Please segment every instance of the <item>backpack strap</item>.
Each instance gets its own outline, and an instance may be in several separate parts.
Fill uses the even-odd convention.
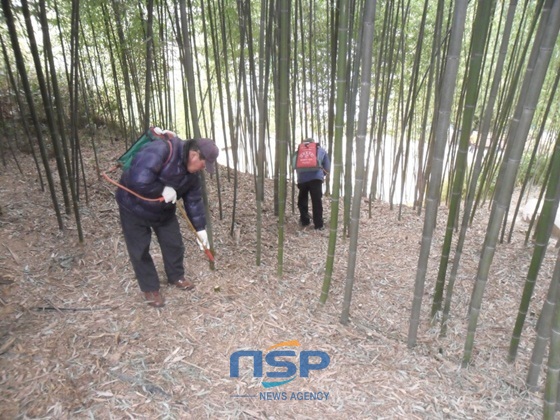
[[[166,140],[168,144],[170,149],[169,154],[164,164],[165,166],[170,161],[173,151],[173,147],[172,142],[168,139],[166,139]]]

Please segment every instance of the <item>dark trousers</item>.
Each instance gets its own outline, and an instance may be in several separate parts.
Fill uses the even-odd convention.
[[[162,252],[164,268],[169,283],[173,283],[184,277],[184,268],[183,264],[184,254],[184,246],[178,221],[175,215],[170,219],[162,223],[152,223],[137,217],[128,211],[120,209],[120,220],[128,252],[140,289],[144,292],[149,292],[159,290],[159,278],[152,258],[149,251],[151,242],[152,230],[155,232]]]
[[[313,180],[307,182],[298,184],[299,191],[298,200],[298,207],[300,214],[300,221],[302,226],[306,226],[310,224],[308,200],[309,196],[311,196],[313,220],[315,229],[323,228],[323,217],[322,194],[322,180]]]

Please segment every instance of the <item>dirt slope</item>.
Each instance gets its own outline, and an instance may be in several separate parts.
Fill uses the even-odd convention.
[[[0,418],[301,418],[525,418],[542,416],[542,393],[526,393],[524,385],[537,317],[554,264],[554,247],[548,253],[527,321],[517,362],[509,366],[505,359],[532,248],[523,246],[522,225],[511,244],[501,245],[497,251],[480,318],[472,367],[460,369],[465,337],[467,309],[489,211],[482,209],[470,231],[455,292],[447,338],[438,338],[439,326],[431,327],[428,320],[446,210],[442,208],[428,273],[417,346],[409,351],[406,343],[423,218],[407,207],[398,221],[398,211],[383,203],[373,203],[371,219],[364,203],[349,326],[340,325],[345,280],[348,241],[339,234],[334,275],[326,305],[318,305],[327,253],[328,234],[298,228],[290,199],[286,218],[283,278],[277,276],[277,222],[273,214],[272,183],[267,186],[262,264],[257,268],[254,184],[250,175],[240,175],[236,215],[240,233],[237,239],[230,236],[234,180],[220,167],[221,211],[217,201],[217,178],[207,178],[216,252],[216,269],[212,271],[183,223],[187,267],[197,285],[195,292],[177,291],[162,285],[167,304],[161,311],[147,307],[141,297],[126,255],[111,186],[96,177],[93,153],[84,150],[89,202],[82,200],[80,211],[86,241],[80,245],[72,214],[65,217],[65,230],[59,231],[48,193],[41,191],[31,158],[18,155],[24,174],[20,175],[13,160],[0,169]],[[239,378],[230,378],[230,356],[238,350],[259,350],[265,353],[272,345],[296,339],[298,343],[279,350],[320,351],[329,355],[330,363],[325,369],[312,370],[308,378],[300,377],[299,363],[295,379],[286,385],[265,389],[260,378],[254,378],[251,361],[241,358]],[[98,156],[104,167],[120,150],[119,146],[108,147]],[[152,251],[165,284],[158,246]]]

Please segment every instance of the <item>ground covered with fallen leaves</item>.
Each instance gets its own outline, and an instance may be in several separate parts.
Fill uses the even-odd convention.
[[[363,203],[354,286],[348,325],[340,324],[347,275],[348,239],[338,231],[334,272],[326,305],[319,304],[327,259],[328,231],[301,230],[289,197],[285,223],[283,275],[278,277],[278,233],[273,201],[273,181],[267,181],[265,206],[262,211],[263,237],[261,265],[256,264],[256,208],[253,176],[238,173],[236,204],[234,209],[234,173],[221,166],[218,179],[207,177],[216,258],[214,270],[197,247],[187,226],[181,221],[186,248],[185,265],[197,288],[189,293],[167,287],[160,251],[155,240],[152,252],[160,273],[166,306],[159,310],[146,306],[137,286],[121,234],[113,187],[97,177],[93,151],[83,150],[88,195],[81,189],[80,216],[85,240],[80,244],[74,214],[64,215],[64,230],[59,230],[49,192],[43,192],[31,157],[16,154],[21,171],[10,156],[0,170],[0,418],[125,418],[146,419],[169,418],[335,418],[541,418],[544,368],[538,393],[528,392],[524,386],[537,320],[554,265],[555,251],[551,244],[539,278],[515,364],[506,363],[506,355],[533,246],[523,245],[526,225],[518,224],[511,243],[498,246],[479,319],[471,367],[461,369],[466,332],[466,315],[489,212],[488,207],[481,207],[469,232],[455,289],[447,337],[439,338],[439,325],[430,325],[429,317],[447,210],[441,207],[427,274],[417,346],[409,350],[407,337],[424,215],[410,208],[391,207],[383,202]],[[265,389],[262,378],[253,378],[253,364],[247,357],[241,360],[238,377],[230,377],[230,356],[241,349],[268,352],[273,345],[292,341],[278,350],[292,350],[296,356],[284,358],[298,367],[294,380],[284,385]],[[327,353],[331,361],[325,369],[310,370],[308,377],[300,377],[299,357],[305,350]],[[105,169],[123,149],[122,143],[99,145],[98,160]],[[285,371],[286,367],[272,369],[263,361],[263,372]],[[330,215],[330,199],[325,196],[326,216]],[[233,213],[236,233],[230,235]]]

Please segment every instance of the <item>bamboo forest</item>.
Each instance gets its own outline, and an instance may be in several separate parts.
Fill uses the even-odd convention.
[[[560,0],[138,0],[2,0],[0,99],[0,419],[123,418],[474,418],[554,418],[560,409],[560,99]],[[299,148],[306,143],[317,144],[318,179],[299,168]],[[161,136],[136,151],[130,168],[118,166],[117,159],[151,132]],[[160,219],[145,220],[125,204],[135,201],[144,209],[160,209]],[[157,171],[147,166],[164,147]],[[159,189],[146,199],[148,177]]]

